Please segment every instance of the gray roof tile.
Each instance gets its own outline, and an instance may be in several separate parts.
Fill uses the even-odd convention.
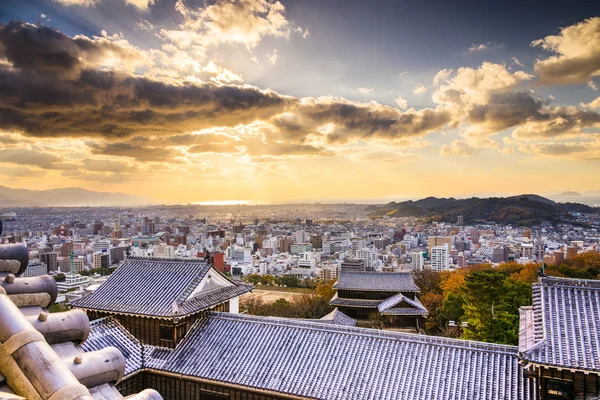
[[[539,364],[596,372],[600,371],[600,281],[584,280],[548,277],[539,278],[539,283],[534,284],[533,293],[534,332],[536,344],[523,352],[523,359]]]
[[[142,344],[134,337],[121,325],[116,321],[111,318],[101,318],[90,323],[90,332],[86,341],[79,347],[86,352],[98,350],[111,346],[115,347],[120,350],[126,360],[125,375],[127,375],[142,367],[143,363],[142,356]]]
[[[186,299],[198,285],[211,268],[203,260],[187,259],[165,259],[131,258],[125,261],[94,293],[72,302],[75,307],[120,313],[165,317],[174,317],[190,314],[210,307],[251,290],[252,286],[240,284],[234,284],[229,288],[217,289],[187,300]]]
[[[412,273],[408,272],[397,272],[393,273],[375,272],[342,272],[334,286],[335,289],[375,291],[406,292],[418,292],[421,290],[415,285]]]
[[[535,384],[524,376],[518,361],[516,347],[376,330],[340,326],[300,320],[237,315],[214,312],[193,327],[184,341],[174,350],[166,351],[159,348],[145,366],[185,375],[313,398],[333,400],[364,399],[425,399],[436,400],[459,399],[482,400],[535,398]]]

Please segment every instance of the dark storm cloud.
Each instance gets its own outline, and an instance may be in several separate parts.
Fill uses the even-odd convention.
[[[126,64],[136,64],[143,56],[132,46],[102,38],[71,38],[53,29],[20,23],[12,23],[0,29],[0,59],[4,58],[9,62],[0,64],[0,129],[19,131],[28,136],[41,137],[83,137],[109,140],[92,142],[91,148],[94,154],[132,157],[141,161],[167,161],[180,154],[179,150],[169,150],[137,139],[146,137],[164,138],[163,146],[195,146],[191,151],[225,152],[228,142],[232,152],[237,152],[235,146],[244,146],[248,154],[291,155],[307,154],[320,155],[330,154],[321,147],[305,144],[311,135],[322,136],[331,144],[361,139],[378,139],[392,141],[408,137],[423,136],[450,123],[450,114],[442,109],[400,112],[397,108],[371,103],[354,103],[341,99],[325,98],[300,100],[271,91],[245,85],[160,81],[118,70],[107,70],[101,67],[104,56],[117,57]],[[256,121],[270,122],[264,133],[265,144],[246,139],[244,144],[216,136],[190,136],[187,132],[216,127],[234,127],[252,123]],[[332,129],[325,131],[318,129],[329,124]]]
[[[165,132],[174,133],[209,127],[215,124],[234,125],[272,116],[283,109],[290,99],[273,92],[246,86],[229,86],[210,84],[172,84],[117,72],[88,68],[93,60],[98,58],[108,47],[112,52],[115,45],[109,42],[100,44],[88,39],[72,39],[50,28],[18,23],[12,23],[0,29],[0,56],[6,58],[13,66],[0,66],[0,129],[19,129],[30,136],[98,136],[114,139],[133,135]]]
[[[468,118],[471,123],[481,125],[487,131],[495,132],[524,123],[529,119],[536,116],[540,119],[540,111],[544,105],[543,101],[532,97],[529,93],[521,92],[501,92],[492,94],[486,104],[474,106],[469,113]]]

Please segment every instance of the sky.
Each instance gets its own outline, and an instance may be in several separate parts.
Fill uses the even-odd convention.
[[[75,187],[145,196],[167,204],[227,201],[271,202],[385,199],[432,196],[500,195],[600,190],[600,2],[418,1],[286,0],[5,0],[0,3],[0,185],[18,188],[43,189]]]

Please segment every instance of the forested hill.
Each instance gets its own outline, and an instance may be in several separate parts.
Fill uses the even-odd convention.
[[[545,220],[554,223],[568,218],[570,212],[587,213],[598,213],[600,210],[578,203],[557,203],[544,197],[532,194],[521,195],[503,198],[476,198],[462,199],[429,197],[416,201],[392,202],[385,205],[369,205],[370,216],[375,217],[389,216],[394,217],[421,217],[439,221],[455,223],[459,215],[463,216],[465,223],[490,222],[524,225],[538,224]]]

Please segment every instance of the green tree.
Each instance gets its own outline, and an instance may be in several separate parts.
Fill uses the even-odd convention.
[[[282,286],[291,287],[300,287],[301,282],[296,276],[292,275],[284,275],[277,278],[277,283]]]
[[[518,340],[519,314],[519,307],[529,305],[531,301],[531,285],[525,282],[517,281],[511,278],[507,278],[505,274],[494,271],[479,271],[466,277],[464,291],[464,305],[465,315],[468,326],[464,330],[464,338],[481,341],[510,344],[517,344]]]
[[[261,275],[257,274],[247,274],[249,275],[245,275],[243,278],[244,281],[255,285],[260,283],[261,281]]]

